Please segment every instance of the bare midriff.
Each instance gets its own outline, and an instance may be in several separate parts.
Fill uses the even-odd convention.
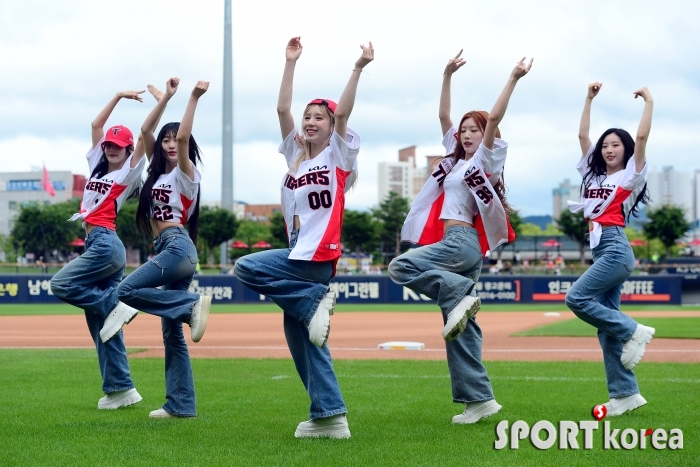
[[[154,219],[151,220],[153,230],[154,232],[154,236],[158,236],[161,232],[167,228],[172,227],[177,227],[184,228],[184,226],[178,223],[171,222],[161,221]]]
[[[457,220],[451,219],[447,219],[443,221],[443,226],[444,230],[446,230],[450,227],[456,225],[463,226],[471,228],[473,228],[473,225],[469,223]]]
[[[293,230],[297,230],[300,229],[300,219],[298,215],[294,215],[293,222]]]

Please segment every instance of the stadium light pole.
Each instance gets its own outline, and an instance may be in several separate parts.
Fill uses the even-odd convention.
[[[231,0],[225,0],[224,25],[224,50],[223,83],[222,146],[222,185],[221,208],[234,212],[233,193],[233,96],[232,58],[232,21]],[[228,264],[227,242],[223,242],[220,247],[220,265]]]

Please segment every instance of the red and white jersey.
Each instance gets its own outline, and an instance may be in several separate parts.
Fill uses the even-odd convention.
[[[452,219],[470,223],[479,231],[482,253],[515,239],[514,233],[510,227],[505,210],[492,185],[502,174],[507,153],[507,143],[496,137],[493,150],[489,150],[482,143],[469,161],[460,160],[455,164],[452,157],[447,157],[435,168],[416,198],[403,226],[401,236],[402,240],[424,245],[435,243],[443,239],[443,225],[441,221]],[[457,130],[453,127],[444,135],[443,142],[447,156],[454,152],[458,143],[455,137]]]
[[[302,162],[295,173],[286,173],[281,184],[281,202],[289,237],[291,236],[294,216],[299,216],[301,226],[295,247],[291,251],[289,259],[313,261],[325,261],[334,260],[341,256],[340,241],[343,217],[346,185],[356,167],[356,161],[359,151],[360,137],[348,128],[345,141],[335,131],[331,136],[329,145],[317,157]],[[284,155],[290,169],[302,149],[295,139],[297,133],[294,129],[280,145],[279,152]]]
[[[151,192],[153,201],[153,211],[152,215],[156,220],[177,223],[182,225],[186,224],[188,220],[193,213],[196,206],[196,200],[201,179],[201,175],[196,166],[192,165],[194,176],[193,181],[176,166],[170,173],[162,174],[154,184]]]
[[[630,211],[639,195],[642,191],[646,182],[647,166],[646,162],[641,172],[637,173],[635,159],[631,156],[625,168],[611,175],[602,175],[592,178],[581,194],[580,202],[568,201],[570,211],[575,213],[583,211],[585,218],[591,220],[592,227],[590,231],[590,247],[594,248],[599,244],[602,232],[602,226],[618,226],[622,227],[626,226],[625,217]],[[590,167],[590,162],[595,146],[593,145],[579,162],[576,167],[583,178]]]
[[[91,177],[85,186],[80,212],[75,214],[69,219],[70,221],[83,220],[83,226],[87,223],[116,231],[115,221],[119,210],[129,195],[141,185],[141,175],[145,165],[145,157],[141,159],[135,168],[131,168],[132,156],[128,156],[121,169],[109,173],[101,177]],[[91,174],[99,163],[104,153],[102,147],[104,136],[93,149],[89,151],[86,156]]]

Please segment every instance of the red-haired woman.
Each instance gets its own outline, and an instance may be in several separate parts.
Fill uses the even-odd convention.
[[[442,333],[445,340],[454,402],[467,404],[464,413],[453,417],[453,423],[474,423],[499,411],[501,407],[495,400],[485,367],[481,361],[482,333],[474,318],[480,307],[480,300],[473,289],[481,271],[483,252],[515,239],[506,216],[513,210],[506,201],[503,174],[507,145],[500,137],[498,126],[503,117],[517,81],[528,73],[533,61],[526,65],[524,58],[517,63],[490,114],[484,111],[470,111],[462,117],[456,128],[450,117],[450,98],[451,75],[465,64],[461,52],[445,66],[439,113],[446,156],[434,170],[414,202],[402,230],[402,240],[425,246],[411,250],[393,260],[389,266],[389,273],[393,281],[436,300],[442,311],[445,326]]]

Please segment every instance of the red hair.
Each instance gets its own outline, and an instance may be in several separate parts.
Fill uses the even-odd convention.
[[[483,135],[488,121],[489,113],[485,111],[470,111],[463,115],[457,128],[457,133],[454,135],[458,142],[457,146],[453,154],[455,164],[461,159],[465,159],[466,153],[461,143],[460,134],[462,125],[467,119],[472,118]],[[506,198],[507,188],[505,185],[503,173],[500,178],[493,186],[507,214],[516,212],[518,211],[509,205]],[[495,136],[501,138],[500,130],[496,127]]]

